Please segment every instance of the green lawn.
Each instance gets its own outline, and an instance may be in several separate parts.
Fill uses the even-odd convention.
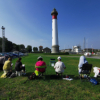
[[[26,68],[26,76],[22,76],[20,77],[1,79],[0,77],[0,100],[84,100],[99,100],[100,98],[100,87],[99,85],[93,86],[91,83],[87,82],[81,82],[79,78],[78,77],[78,70],[79,57],[70,57],[63,55],[61,56],[64,63],[66,67],[66,69],[64,73],[64,75],[68,75],[75,80],[70,81],[59,79],[50,79],[50,75],[55,75],[55,73],[54,68],[49,66],[49,64],[50,58],[54,58],[57,60],[58,55],[52,55],[34,54],[29,54],[28,56],[22,57],[22,63],[25,64]],[[46,75],[46,79],[42,78],[33,80],[30,80],[25,83],[24,83],[27,79],[27,75],[29,75],[34,72],[35,69],[34,66],[37,60],[38,55],[39,56],[42,56],[44,61],[45,61],[48,66],[47,65]],[[92,64],[93,64],[93,67],[97,66],[100,67],[100,59],[97,59],[87,58],[87,61]],[[93,77],[94,74],[92,69],[91,75],[89,76]],[[18,59],[15,59],[12,61],[15,66],[15,61]],[[1,70],[0,72],[0,76],[1,76],[3,72]],[[96,79],[99,81],[100,81],[100,78]],[[14,70],[14,65],[13,68]]]

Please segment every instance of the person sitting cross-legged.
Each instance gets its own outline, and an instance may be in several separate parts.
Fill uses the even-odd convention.
[[[64,71],[64,69],[66,69],[65,65],[64,64],[61,60],[61,59],[60,55],[57,59],[58,59],[58,62],[56,62],[54,68],[57,76],[58,74],[58,77],[60,73],[61,75],[61,77]]]
[[[42,56],[38,57],[38,61],[36,62],[35,67],[36,70],[35,71],[36,76],[37,76],[42,73],[44,73],[46,68],[47,68],[46,63],[44,62],[42,57],[40,57]]]

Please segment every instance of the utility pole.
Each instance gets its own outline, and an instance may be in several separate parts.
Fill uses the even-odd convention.
[[[5,27],[2,26],[1,28],[2,30],[2,53],[6,52],[5,51]]]
[[[87,53],[88,51],[88,38],[87,40]]]
[[[84,36],[83,48],[84,51],[85,49],[85,38]]]
[[[91,45],[92,51],[92,55],[93,53],[93,45]]]

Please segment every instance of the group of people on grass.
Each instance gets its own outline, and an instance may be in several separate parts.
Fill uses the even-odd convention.
[[[47,66],[45,62],[44,62],[42,57],[40,57],[42,56],[38,57],[38,61],[36,62],[35,67],[36,70],[34,71],[37,77],[40,73],[44,73],[46,70]],[[63,62],[61,61],[61,57],[56,58],[58,59],[58,63],[57,61],[54,67],[56,73],[59,77],[59,72],[62,76],[63,71],[64,73],[64,69],[66,69],[66,68]],[[3,66],[4,75],[5,75],[9,72],[12,72],[12,59],[9,57],[7,61],[6,60]],[[22,64],[21,59],[23,58],[18,58],[18,59],[15,64],[16,77],[17,76],[21,76],[22,75],[21,72],[22,68]],[[24,71],[25,73],[25,68]]]
[[[12,62],[12,58],[10,57],[9,56],[8,60],[5,61],[3,65],[3,68],[2,68],[4,72],[1,77],[2,78],[6,78],[7,73],[11,73],[10,72],[12,73],[12,66],[13,66]],[[18,59],[15,64],[16,77],[17,76],[21,76],[21,70],[23,70],[24,71],[24,75],[25,75],[25,67],[23,66],[22,68],[22,64],[21,59],[23,58],[18,58]]]
[[[42,57],[41,56],[37,58],[38,60],[35,65],[35,69],[37,69],[33,72],[36,74],[37,77],[40,73],[44,73],[46,70],[47,66],[45,62],[44,62]],[[65,68],[66,70],[65,64],[61,61],[61,57],[59,56],[57,59],[59,60],[55,63],[54,68],[57,76],[59,76],[60,73],[61,75],[61,77],[64,71]],[[25,67],[26,66],[22,67],[22,61],[21,63],[22,58],[18,58],[18,59],[15,64],[16,77],[17,76],[21,76],[22,74],[22,68],[24,72],[24,76],[26,74],[25,71]],[[7,61],[4,62],[3,69],[5,76],[8,72],[12,72],[12,59],[10,56]],[[79,74],[80,76],[81,69],[83,64],[88,64],[88,62],[84,56],[81,56],[79,60],[78,69]],[[95,77],[97,77],[97,73],[98,75],[97,70],[94,76]],[[99,68],[98,68],[97,69],[99,72],[100,70]]]

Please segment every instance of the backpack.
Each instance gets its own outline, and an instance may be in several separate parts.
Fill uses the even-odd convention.
[[[36,77],[35,73],[32,73],[29,77],[28,75],[28,79],[32,80],[36,78]]]
[[[89,81],[93,84],[96,85],[100,84],[99,83],[96,79],[91,78]]]

